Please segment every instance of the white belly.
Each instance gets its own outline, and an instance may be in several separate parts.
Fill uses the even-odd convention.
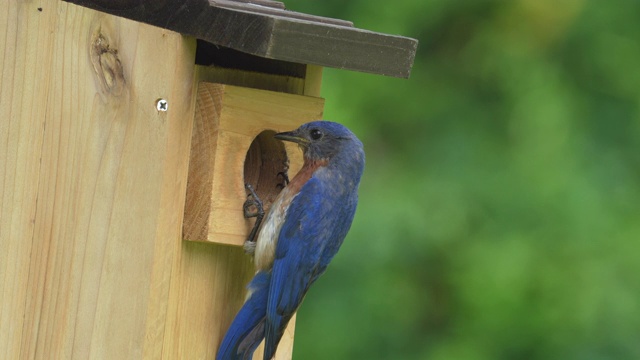
[[[289,188],[284,188],[272,205],[269,211],[258,235],[254,256],[256,271],[263,270],[269,270],[272,266],[274,260],[275,252],[279,234],[288,208],[293,198],[289,194]]]

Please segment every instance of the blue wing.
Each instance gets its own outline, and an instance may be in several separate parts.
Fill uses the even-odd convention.
[[[312,177],[302,188],[287,210],[286,220],[281,229],[277,245],[268,296],[265,332],[265,348],[264,359],[271,359],[275,354],[276,348],[290,319],[294,314],[312,283],[325,271],[328,264],[340,247],[352,222],[357,202],[357,193],[340,193],[321,180]]]

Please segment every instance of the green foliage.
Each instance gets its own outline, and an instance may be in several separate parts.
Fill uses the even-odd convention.
[[[345,123],[361,137],[367,150],[367,166],[361,187],[361,201],[352,230],[327,273],[310,291],[298,318],[294,359],[639,359],[640,352],[640,114],[640,3],[627,1],[596,2],[583,0],[453,1],[446,0],[378,2],[358,0],[310,2],[287,0],[289,9],[351,20],[359,27],[417,38],[421,41],[410,81],[325,69],[323,94],[327,99],[326,118]]]

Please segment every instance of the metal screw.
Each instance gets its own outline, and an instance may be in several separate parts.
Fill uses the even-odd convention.
[[[168,104],[167,100],[163,99],[158,99],[156,103],[156,109],[159,111],[166,112],[168,109]]]

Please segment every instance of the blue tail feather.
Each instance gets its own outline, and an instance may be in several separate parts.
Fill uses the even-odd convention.
[[[256,349],[264,337],[266,310],[271,274],[264,272],[259,272],[252,280],[248,287],[251,294],[234,319],[223,340],[218,350],[216,360],[250,360]]]

